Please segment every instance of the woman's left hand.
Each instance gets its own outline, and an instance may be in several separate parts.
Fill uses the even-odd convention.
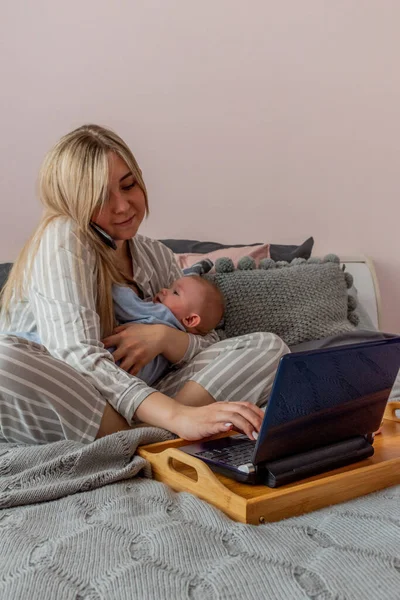
[[[137,374],[139,370],[152,361],[155,357],[163,352],[163,345],[165,329],[168,326],[162,325],[128,323],[115,328],[112,334],[102,341],[106,348],[115,347],[113,354],[115,361],[121,361],[120,367],[133,375]]]

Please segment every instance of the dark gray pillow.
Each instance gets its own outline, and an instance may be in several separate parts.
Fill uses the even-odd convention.
[[[240,244],[223,244],[216,242],[206,242],[194,240],[176,239],[162,239],[161,242],[169,248],[176,254],[189,253],[193,253],[206,254],[221,249],[230,248],[234,247],[237,248],[248,246],[256,246],[261,245],[264,243]]]
[[[305,242],[298,246],[294,245],[286,245],[270,244],[270,257],[275,261],[285,261],[290,262],[296,258],[302,258],[306,259],[310,258],[312,251],[314,243],[313,237],[309,237]]]
[[[249,246],[258,246],[267,242],[261,242],[249,244],[223,244],[216,242],[204,242],[195,240],[163,239],[161,241],[176,254],[189,253],[193,253],[206,254],[218,250],[232,247],[237,248]],[[314,240],[311,236],[299,246],[294,245],[270,244],[270,255],[272,259],[276,261],[285,260],[290,261],[296,258],[303,258],[307,259],[311,256]]]
[[[230,258],[221,258],[216,261],[216,273],[203,276],[220,287],[226,301],[226,309],[223,322],[217,331],[221,339],[229,338],[258,331],[276,333],[290,346],[309,340],[320,339],[347,331],[354,331],[357,320],[354,311],[356,303],[354,299],[349,297],[347,290],[352,284],[352,276],[341,269],[339,258],[333,255],[329,255],[323,259],[310,258],[309,261],[299,258],[294,259],[291,264],[283,262],[276,263],[271,259],[261,259],[260,268],[256,269],[254,259],[247,257],[241,258],[236,271]]]
[[[0,264],[0,292],[7,279],[9,273],[12,267],[12,263],[4,263]]]

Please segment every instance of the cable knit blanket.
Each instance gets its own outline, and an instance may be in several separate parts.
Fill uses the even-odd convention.
[[[211,506],[189,494],[176,494],[163,484],[151,480],[148,464],[134,453],[138,443],[148,443],[167,439],[168,433],[154,428],[141,428],[100,439],[89,446],[67,441],[36,447],[0,446],[0,598],[6,600],[94,600],[133,599],[148,600],[169,599],[214,600],[218,599],[279,600],[358,600],[364,598],[395,600],[400,599],[400,486],[303,516],[257,527],[235,523]]]

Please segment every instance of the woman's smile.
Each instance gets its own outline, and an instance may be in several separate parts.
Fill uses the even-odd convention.
[[[134,215],[127,220],[120,222],[113,224],[118,227],[129,227],[132,223],[135,217],[135,215]]]

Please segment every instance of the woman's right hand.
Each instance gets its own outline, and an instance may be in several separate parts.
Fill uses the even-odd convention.
[[[261,409],[249,402],[213,402],[207,405],[196,407],[184,405],[158,391],[154,391],[142,401],[136,410],[135,416],[138,420],[157,427],[161,427],[170,431],[187,440],[193,441],[198,440],[233,429],[243,432],[253,441],[260,429],[264,414]]]
[[[177,408],[177,412],[173,424],[173,430],[178,436],[191,441],[198,440],[233,429],[244,432],[253,442],[255,440],[260,429],[264,414],[262,410],[256,406],[248,402],[216,402],[207,406],[193,407],[181,405]]]

